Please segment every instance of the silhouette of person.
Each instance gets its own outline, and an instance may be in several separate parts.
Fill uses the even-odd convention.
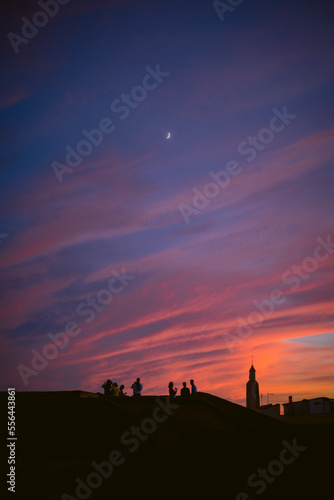
[[[190,396],[190,391],[188,387],[187,386],[186,382],[183,382],[183,386],[180,393],[182,397],[186,397]]]
[[[169,390],[169,396],[172,397],[176,397],[177,389],[178,388],[174,388],[174,386],[173,382],[170,382],[168,386]]]
[[[124,392],[124,385],[121,385],[119,388],[120,392],[120,396],[126,396],[127,394],[128,393]]]
[[[110,396],[111,394],[112,382],[109,378],[106,382],[105,381],[101,387],[104,389],[104,395],[106,396]]]
[[[136,381],[131,386],[131,387],[133,390],[133,396],[141,396],[141,392],[143,388],[143,386],[140,382],[140,378],[138,377]]]
[[[192,379],[191,378],[190,383],[192,387],[191,391],[191,395],[194,396],[197,394],[197,388],[194,383],[194,380]]]
[[[111,394],[114,398],[116,395],[116,397],[120,396],[120,390],[117,383],[115,382],[114,384],[113,382]]]

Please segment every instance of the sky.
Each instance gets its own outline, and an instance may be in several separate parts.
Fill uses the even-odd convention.
[[[199,390],[245,405],[245,387],[253,358],[263,403],[285,403],[291,394],[295,400],[322,396],[333,397],[334,361],[334,210],[333,197],[334,119],[334,9],[332,1],[268,1],[112,0],[6,1],[1,4],[0,26],[2,69],[0,102],[1,196],[0,233],[1,391],[14,386],[18,391],[83,390],[102,393],[101,384],[109,377],[128,391],[135,378],[140,377],[146,394],[166,394],[169,381],[179,388],[193,377]]]

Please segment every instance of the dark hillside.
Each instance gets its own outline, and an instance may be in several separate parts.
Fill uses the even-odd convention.
[[[110,499],[120,496],[124,498],[158,498],[168,496],[175,498],[209,498],[216,497],[237,500],[262,499],[312,499],[314,492],[327,491],[330,483],[331,464],[325,453],[333,450],[334,438],[333,426],[327,425],[287,425],[211,395],[200,393],[196,399],[175,398],[170,404],[166,397],[116,398],[109,399],[93,394],[75,391],[52,393],[17,393],[17,492],[14,498],[55,499],[71,499],[75,498]],[[273,460],[272,475],[266,480],[253,476],[254,486],[247,484],[249,477],[260,469],[266,468]],[[292,463],[283,465],[277,462],[284,447],[283,442],[297,446],[296,457],[287,450],[283,456]],[[94,464],[98,466],[103,462],[104,466],[98,472]],[[113,467],[109,460],[115,460]]]

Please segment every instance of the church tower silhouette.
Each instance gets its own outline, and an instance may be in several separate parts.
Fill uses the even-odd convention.
[[[252,363],[250,370],[249,371],[249,380],[246,385],[246,407],[253,410],[259,410],[260,405],[259,400],[259,385],[255,378],[255,372],[256,372],[254,367]]]

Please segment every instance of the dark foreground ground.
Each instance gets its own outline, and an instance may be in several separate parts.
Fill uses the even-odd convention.
[[[211,395],[200,393],[196,399],[176,399],[169,406],[166,397],[116,398],[107,400],[101,396],[75,391],[54,393],[17,393],[16,398],[16,493],[7,497],[15,499],[71,500],[76,499],[106,500],[118,498],[153,499],[203,499],[260,500],[333,499],[333,473],[334,425],[327,424],[285,424]],[[8,463],[2,462],[1,499],[7,488],[3,477],[8,473]],[[2,415],[6,414],[6,393],[1,393]]]

